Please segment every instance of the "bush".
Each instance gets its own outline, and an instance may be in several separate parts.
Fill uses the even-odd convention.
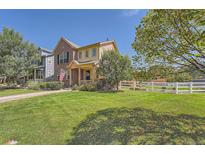
[[[54,82],[46,82],[46,89],[51,90],[57,90],[62,89],[64,85],[63,82],[60,82],[56,81]]]
[[[98,80],[96,84],[96,88],[97,90],[108,91],[115,91],[116,87],[117,86],[113,86],[111,85],[107,82],[106,81],[105,79],[100,79],[102,80]]]
[[[47,90],[58,90],[63,88],[64,84],[61,82],[56,81],[52,82],[29,82],[28,84],[28,88],[34,90],[40,90],[38,89]]]
[[[84,84],[80,86],[79,89],[81,91],[88,91],[87,88],[88,87]]]
[[[39,90],[40,88],[40,84],[36,82],[30,81],[32,82],[28,82],[28,88],[34,90]]]
[[[95,82],[94,84],[88,84],[87,86],[87,90],[90,91],[96,91],[97,90]]]
[[[161,89],[168,89],[165,87],[161,87]]]
[[[103,90],[103,89],[106,85],[106,80],[102,79],[100,80],[98,80],[96,84],[97,91],[98,90]]]
[[[45,82],[40,82],[38,83],[41,90],[42,89],[46,89],[47,87],[47,83]]]
[[[97,89],[97,87],[95,83],[91,83],[89,84],[84,84],[79,87],[79,90],[82,91],[96,91]]]
[[[79,87],[76,83],[72,88],[72,90],[79,90]]]

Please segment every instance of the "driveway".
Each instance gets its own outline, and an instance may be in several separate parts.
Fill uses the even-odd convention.
[[[37,92],[35,93],[21,94],[9,96],[0,97],[0,104],[15,100],[19,100],[23,99],[28,98],[39,96],[47,95],[51,94],[56,93],[68,92],[72,90],[69,89],[67,90],[63,90],[47,91]]]

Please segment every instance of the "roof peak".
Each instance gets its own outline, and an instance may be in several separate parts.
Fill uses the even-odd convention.
[[[61,39],[65,40],[65,41],[73,46],[73,47],[77,48],[81,47],[80,46],[72,42],[66,38],[65,37],[61,37]]]
[[[43,51],[48,53],[52,53],[51,50],[49,50],[45,48],[39,47],[39,49]]]

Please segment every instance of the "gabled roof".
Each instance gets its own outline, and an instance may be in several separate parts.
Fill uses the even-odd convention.
[[[61,38],[63,39],[68,43],[74,47],[77,48],[81,47],[80,46],[74,43],[67,39],[63,37]]]
[[[61,37],[53,51],[54,52],[58,46],[61,41],[63,41],[75,49],[81,47],[76,44],[72,42],[67,39],[66,39],[63,37]]]
[[[106,44],[113,43],[116,48],[117,48],[116,44],[114,40],[110,40],[112,41],[106,41],[98,42],[93,44],[85,45],[87,46],[82,46],[76,49],[81,49],[89,47],[98,45],[102,45]]]
[[[98,46],[103,45],[113,43],[116,49],[118,49],[116,44],[114,40],[106,41],[99,42],[91,44],[84,46],[80,46],[63,37],[61,37],[61,38],[58,42],[56,46],[53,51],[54,52],[58,46],[61,41],[63,41],[67,43],[69,45],[75,49],[81,49],[85,48],[100,45]]]
[[[39,46],[40,53],[41,51],[41,56],[51,56],[52,54],[52,52],[51,52],[47,49],[40,47]]]

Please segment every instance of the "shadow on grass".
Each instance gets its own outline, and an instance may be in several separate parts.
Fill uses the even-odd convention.
[[[68,144],[75,144],[87,145],[92,144],[96,145],[115,144],[124,144],[122,145],[131,144],[205,144],[205,118],[203,118],[187,115],[172,116],[170,115],[157,113],[150,110],[139,108],[132,109],[124,108],[112,108],[108,109],[102,110],[96,113],[89,116],[83,121],[73,130],[72,139],[68,141]]]

